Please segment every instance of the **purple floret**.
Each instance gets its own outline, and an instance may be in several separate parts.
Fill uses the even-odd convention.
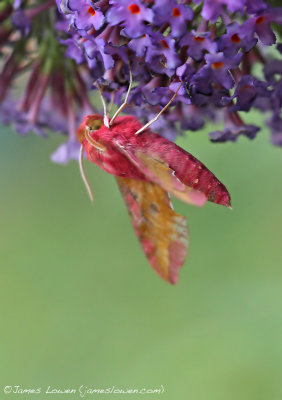
[[[19,9],[15,11],[12,16],[12,22],[14,26],[22,32],[22,34],[27,36],[29,34],[31,27],[31,20],[28,16],[26,12],[20,9]]]
[[[225,5],[231,13],[238,11],[242,11],[243,8],[245,4],[245,0],[204,0],[204,2],[202,12],[202,17],[212,22],[216,22],[219,16],[223,13],[224,9]],[[195,3],[200,4],[202,0],[195,0]]]
[[[114,66],[114,61],[111,55],[110,54],[106,54],[105,49],[105,43],[104,39],[101,38],[97,39],[91,38],[87,40],[83,43],[83,44],[87,61],[90,68],[93,69],[97,68],[97,65],[98,61],[102,60],[105,68],[106,70]]]
[[[271,27],[271,22],[276,22],[281,23],[282,9],[278,9],[275,14],[272,12],[267,12],[255,17],[249,19],[244,23],[242,31],[250,35],[256,33],[261,42],[265,45],[270,46],[276,42],[276,37]]]
[[[70,58],[74,60],[77,64],[80,64],[84,62],[85,58],[84,56],[82,47],[78,42],[74,36],[73,38],[69,38],[64,40],[62,38],[59,42],[66,46],[66,50],[65,55]]]
[[[192,9],[188,6],[179,3],[175,0],[155,0],[155,3],[153,7],[153,10],[155,14],[155,18],[154,22],[158,25],[161,26],[166,23],[170,25],[171,29],[171,33],[173,37],[181,37],[187,30],[187,22],[193,20],[193,13]]]
[[[79,30],[88,30],[94,27],[97,31],[103,25],[105,17],[101,12],[93,7],[93,3],[91,1],[83,0],[68,0],[67,5],[70,10],[73,14],[73,23],[75,28]]]
[[[255,138],[257,133],[260,129],[260,128],[253,125],[232,125],[230,124],[225,126],[225,128],[221,131],[215,131],[210,133],[209,135],[212,142],[223,142],[230,141],[235,142],[238,140],[239,136],[245,136],[250,139],[254,139]]]
[[[211,39],[211,34],[208,32],[202,33],[198,33],[194,31],[189,32],[181,39],[180,44],[182,46],[188,46],[187,53],[192,58],[197,61],[201,61],[203,58],[204,51],[214,54],[217,50],[217,43]]]
[[[130,49],[136,53],[137,57],[144,57],[148,48],[153,45],[152,44],[152,39],[150,35],[154,35],[153,34],[152,30],[147,27],[146,26],[145,33],[140,37],[136,38],[129,41],[128,45],[129,49]]]
[[[59,146],[56,151],[52,153],[51,157],[50,157],[53,162],[60,164],[66,164],[71,160],[73,160],[78,161],[79,157],[80,143],[76,140],[70,140],[65,143]]]
[[[153,11],[142,4],[143,3],[139,0],[134,1],[130,0],[110,0],[110,4],[113,6],[107,11],[107,21],[110,26],[114,26],[120,23],[124,30],[125,35],[131,38],[137,38],[145,33],[145,26],[144,22],[153,22]]]
[[[175,48],[175,40],[169,37],[166,37],[158,33],[154,33],[152,40],[152,45],[147,49],[145,61],[149,64],[152,70],[158,73],[163,73],[171,77],[175,72],[176,68],[182,64]]]
[[[217,54],[207,54],[205,57],[207,64],[212,71],[213,79],[215,82],[220,84],[227,89],[231,89],[234,85],[234,80],[229,70],[238,66],[242,58],[242,54],[238,54],[232,57],[225,57],[223,53],[219,53]]]
[[[233,56],[238,53],[241,48],[246,52],[250,51],[256,44],[258,40],[254,36],[254,32],[250,31],[243,26],[241,26],[236,22],[227,26],[227,33],[223,35],[219,38],[218,43],[219,51],[221,51],[228,57]]]
[[[276,146],[282,147],[282,119],[278,114],[274,114],[272,118],[267,122],[267,124],[271,130],[271,142]]]
[[[237,85],[233,97],[232,95],[225,104],[229,103],[232,100],[236,99],[236,104],[232,105],[229,110],[230,112],[239,111],[249,111],[251,108],[256,98],[258,93],[257,84],[257,80],[249,75],[242,78]]]

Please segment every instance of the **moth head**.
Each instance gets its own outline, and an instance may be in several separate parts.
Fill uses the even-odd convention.
[[[99,114],[90,114],[92,115],[85,116],[77,131],[77,137],[79,142],[82,144],[86,137],[86,134],[88,134],[96,130],[100,129],[100,128],[103,124],[103,117]]]

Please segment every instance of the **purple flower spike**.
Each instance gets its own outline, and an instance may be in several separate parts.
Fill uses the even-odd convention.
[[[156,0],[154,5],[153,10],[155,14],[155,20],[158,25],[163,25],[161,24],[169,23],[171,27],[171,33],[173,37],[178,37],[184,34],[187,30],[187,21],[193,20],[193,13],[192,9],[188,6],[181,4],[174,0]]]
[[[147,8],[138,0],[110,0],[110,4],[113,6],[107,11],[107,20],[110,26],[114,26],[120,23],[124,26],[124,32],[128,37],[132,38],[136,38],[142,36],[145,32],[145,28],[144,21],[151,22],[153,21],[153,12],[151,9]]]
[[[272,132],[272,143],[282,146],[281,130],[282,88],[282,61],[279,57],[282,52],[282,45],[277,45],[278,53],[266,48],[275,42],[282,24],[282,7],[273,8],[267,0],[42,0],[0,0],[0,44],[4,57],[0,74],[0,119],[12,125],[22,136],[31,130],[42,136],[51,131],[66,135],[66,142],[51,156],[54,161],[64,163],[76,156],[76,128],[83,116],[93,112],[89,97],[94,81],[101,87],[107,102],[118,106],[122,104],[128,89],[130,70],[135,81],[124,112],[138,117],[143,124],[168,104],[158,123],[153,127],[173,141],[182,129],[199,130],[208,121],[225,121],[224,130],[211,133],[212,141],[236,141],[241,134],[253,139],[259,129],[252,125],[245,125],[237,112],[249,112],[254,108],[273,116],[267,123]],[[23,95],[19,95],[13,106],[8,102],[22,72],[28,78]],[[170,99],[177,90],[177,95],[171,105]],[[255,72],[263,70],[259,80]],[[273,0],[273,4],[278,4],[279,0]]]
[[[238,66],[242,58],[242,54],[237,54],[236,56],[227,58],[223,53],[219,53],[214,55],[208,53],[205,57],[208,66],[211,68],[214,79],[215,82],[220,84],[227,89],[231,89],[234,85],[234,80],[229,71],[230,69]]]

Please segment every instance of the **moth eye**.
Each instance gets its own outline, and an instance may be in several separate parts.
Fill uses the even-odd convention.
[[[91,131],[99,129],[102,126],[103,122],[99,119],[94,119],[88,122],[88,126]]]

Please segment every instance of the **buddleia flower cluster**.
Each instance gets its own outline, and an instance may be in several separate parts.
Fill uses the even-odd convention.
[[[134,115],[145,124],[166,105],[178,89],[177,96],[171,105],[152,126],[152,130],[173,141],[183,130],[200,131],[207,121],[223,121],[223,128],[209,133],[212,142],[236,141],[242,135],[254,140],[261,127],[244,122],[246,112],[257,109],[265,113],[265,121],[271,133],[271,140],[274,145],[282,146],[282,45],[279,41],[281,37],[282,7],[263,0],[85,0],[40,0],[2,0],[0,4],[0,50],[1,54],[0,93],[0,117],[3,123],[12,124],[18,133],[25,134],[31,131],[44,137],[50,130],[66,135],[66,141],[52,156],[53,161],[64,163],[78,155],[78,144],[76,138],[76,129],[83,116],[95,111],[92,101],[99,87],[109,103],[119,105],[123,102],[128,86],[129,76],[132,72],[134,84],[125,113]]]

